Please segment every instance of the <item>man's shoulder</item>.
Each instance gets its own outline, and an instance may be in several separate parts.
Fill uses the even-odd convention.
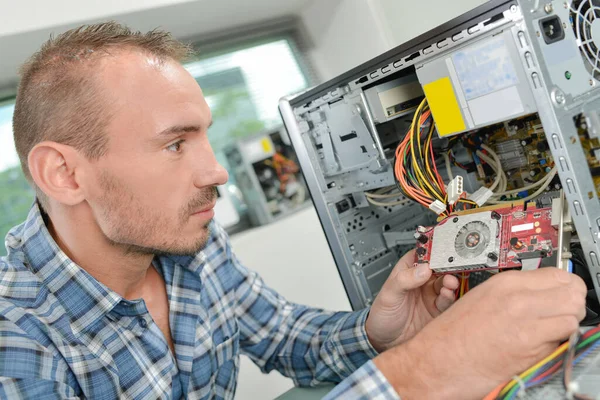
[[[63,309],[52,302],[54,298],[38,277],[22,261],[0,258],[0,336],[4,341],[15,340],[22,342],[24,337],[36,342],[42,343],[47,340],[46,329],[40,327],[46,324],[45,320],[50,310],[52,310],[51,315],[55,315]]]
[[[2,313],[2,309],[11,305],[22,308],[28,308],[38,301],[40,293],[43,289],[42,283],[39,277],[34,274],[27,266],[25,261],[16,257],[2,257],[0,260],[0,316]]]
[[[0,352],[0,376],[21,379],[50,379],[49,375],[42,370],[50,367],[55,368],[62,362],[50,332],[58,333],[49,321],[62,312],[62,308],[59,304],[52,301],[53,297],[33,272],[28,269],[24,262],[0,258],[0,340],[2,344]]]

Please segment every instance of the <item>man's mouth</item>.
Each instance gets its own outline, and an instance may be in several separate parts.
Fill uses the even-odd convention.
[[[214,209],[216,203],[216,199],[212,201],[211,202],[211,203],[194,211],[192,214],[193,215],[199,214],[210,211],[213,209]]]

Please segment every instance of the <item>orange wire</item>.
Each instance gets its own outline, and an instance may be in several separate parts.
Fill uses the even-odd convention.
[[[498,386],[492,391],[487,395],[485,397],[483,400],[492,400],[496,399],[503,388],[505,385],[506,387],[506,383],[503,383]]]

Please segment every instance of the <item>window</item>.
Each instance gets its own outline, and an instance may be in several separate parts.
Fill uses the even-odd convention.
[[[0,256],[5,255],[6,251],[4,244],[4,239],[10,229],[24,221],[33,202],[34,197],[34,193],[27,182],[20,167],[19,160],[14,145],[12,130],[12,116],[14,108],[14,101],[0,103],[0,235],[2,246],[0,246]]]
[[[231,45],[217,46],[218,50],[204,53],[200,47],[201,58],[185,65],[186,69],[193,75],[201,87],[212,112],[214,122],[208,133],[211,144],[219,162],[229,171],[228,191],[233,194],[235,208],[242,218],[239,225],[228,230],[235,233],[252,225],[248,220],[249,212],[248,207],[240,197],[236,197],[244,187],[236,182],[235,174],[225,155],[225,150],[240,139],[277,128],[282,125],[278,109],[278,102],[281,97],[304,90],[313,82],[312,75],[308,70],[302,56],[297,47],[298,39],[291,34],[263,38],[241,46]]]
[[[301,70],[288,39],[281,39],[221,54],[203,56],[200,60],[186,64],[186,69],[194,76],[201,87],[213,114],[214,123],[209,134],[215,152],[219,153],[226,146],[237,139],[254,134],[281,124],[277,106],[280,98],[285,95],[297,92],[307,87],[307,79]]]

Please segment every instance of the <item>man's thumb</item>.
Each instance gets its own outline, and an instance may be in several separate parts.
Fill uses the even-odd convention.
[[[427,282],[431,276],[432,272],[428,264],[419,264],[418,266],[400,270],[397,276],[397,281],[398,289],[404,291],[415,289],[421,286]]]

